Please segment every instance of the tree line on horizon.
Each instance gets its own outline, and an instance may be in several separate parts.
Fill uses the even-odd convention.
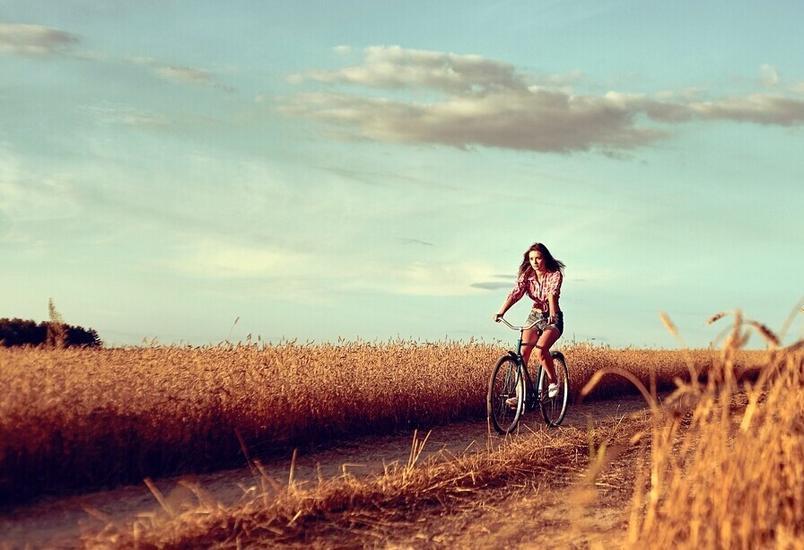
[[[0,318],[0,346],[6,347],[23,346],[27,345],[34,346],[59,347],[100,347],[104,344],[95,330],[71,325],[57,321],[43,321],[38,324],[34,321],[17,318]]]

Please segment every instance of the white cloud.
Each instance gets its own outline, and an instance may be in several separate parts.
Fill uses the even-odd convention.
[[[412,262],[410,263],[390,266],[382,264],[363,263],[358,267],[346,266],[339,272],[336,268],[335,273],[341,278],[343,287],[348,290],[364,291],[369,290],[404,295],[435,296],[458,296],[482,292],[473,282],[492,277],[493,269],[490,264],[466,262],[441,263]]]
[[[44,56],[62,53],[78,42],[77,36],[67,32],[39,25],[6,23],[0,23],[0,53],[34,56]]]
[[[664,132],[655,128],[637,127],[634,123],[634,112],[620,105],[617,100],[603,97],[573,96],[559,92],[540,90],[533,92],[489,94],[476,97],[454,96],[437,103],[421,104],[334,93],[307,93],[296,96],[282,108],[286,113],[307,117],[354,130],[358,136],[379,140],[416,143],[435,143],[457,147],[477,145],[514,149],[559,152],[567,152],[601,148],[627,149],[650,143],[664,136]]]
[[[481,146],[560,153],[594,150],[609,154],[647,145],[670,135],[669,126],[693,120],[716,120],[787,126],[804,123],[804,101],[778,94],[760,94],[704,100],[700,90],[663,91],[654,96],[613,91],[600,95],[576,93],[565,85],[582,77],[580,73],[541,77],[536,85],[510,65],[476,56],[380,46],[366,48],[363,64],[332,71],[315,71],[292,77],[297,83],[309,79],[340,85],[348,84],[390,90],[439,91],[442,97],[425,101],[377,96],[376,92],[362,93],[359,88],[348,91],[302,92],[284,102],[281,108],[285,113],[317,120],[341,130],[346,137],[409,143],[430,143],[458,147]],[[778,82],[778,76],[773,67],[764,66],[768,82]]]
[[[569,93],[573,93],[573,86],[584,80],[585,76],[583,72],[578,70],[574,70],[566,73],[538,75],[531,75],[529,79],[538,83],[529,86],[529,90],[534,91],[538,89],[545,89]]]
[[[336,54],[341,55],[346,55],[351,54],[352,50],[351,46],[345,45],[338,45],[333,48],[333,50]]]
[[[312,71],[303,76],[310,79],[325,82],[345,83],[384,88],[428,88],[456,93],[504,88],[509,89],[526,89],[525,82],[510,64],[489,60],[477,55],[462,55],[422,50],[404,49],[398,46],[374,46],[366,49],[363,65],[344,68],[336,71]]]
[[[197,84],[208,84],[213,81],[209,72],[204,70],[187,67],[167,66],[158,66],[154,69],[158,75],[167,79],[182,82]]]
[[[27,224],[65,220],[78,216],[80,210],[74,186],[69,177],[42,172],[34,165],[17,156],[10,147],[0,143],[0,217],[7,232],[1,239],[5,241],[30,242],[35,239],[26,230]]]
[[[779,77],[778,72],[774,66],[767,64],[763,64],[760,68],[760,76],[762,84],[768,87],[776,86],[779,82]]]
[[[468,263],[446,264],[428,264],[417,262],[401,268],[396,276],[392,278],[397,293],[419,295],[434,295],[443,296],[471,294],[475,291],[471,283],[491,271],[490,266]]]
[[[215,279],[226,278],[264,278],[287,277],[304,273],[309,262],[305,254],[281,249],[268,245],[259,247],[247,244],[217,240],[209,238],[186,244],[175,261],[170,262],[169,266],[176,271],[195,276]]]
[[[392,265],[369,261],[359,261],[333,254],[301,252],[268,244],[259,247],[249,243],[207,237],[188,242],[178,248],[175,259],[163,264],[173,271],[191,276],[209,279],[258,279],[266,281],[267,286],[275,289],[292,287],[302,292],[326,293],[326,289],[337,291],[373,291],[404,295],[451,296],[472,294],[481,291],[472,283],[493,277],[493,267],[482,263],[460,262],[427,263],[419,261]],[[326,274],[323,279],[317,275],[324,268]]]
[[[189,84],[214,86],[225,91],[232,91],[232,88],[218,82],[212,73],[204,69],[192,67],[166,64],[149,57],[135,56],[119,59],[114,59],[103,53],[88,51],[75,51],[71,48],[79,42],[78,36],[68,32],[40,25],[12,23],[0,23],[0,54],[6,54],[43,57],[68,53],[72,58],[101,63],[119,62],[149,67],[154,74],[160,78],[171,81]]]
[[[758,93],[745,96],[729,97],[706,101],[698,100],[690,100],[662,101],[641,95],[630,95],[610,92],[607,97],[618,104],[622,108],[637,113],[643,113],[653,120],[666,123],[686,122],[692,120],[725,120],[735,122],[745,122],[770,125],[789,126],[804,123],[804,101],[778,94]]]
[[[84,106],[80,109],[94,116],[97,121],[104,124],[119,124],[136,127],[145,128],[162,128],[170,126],[170,121],[162,115],[125,106],[103,104],[103,105]]]
[[[154,75],[161,79],[174,82],[204,86],[210,86],[219,88],[225,91],[232,91],[232,88],[217,81],[213,73],[205,69],[194,67],[165,64],[151,57],[133,56],[125,59],[124,61],[131,64],[147,67],[151,70]]]
[[[689,105],[690,111],[700,118],[738,121],[769,125],[792,126],[804,123],[804,101],[779,95],[761,94],[753,94],[745,97],[726,98],[718,101],[702,102],[696,102]]]
[[[682,101],[690,101],[699,99],[705,95],[705,89],[698,87],[688,87],[676,90],[663,90],[658,92],[653,95],[654,99],[661,101],[671,101],[675,100]]]

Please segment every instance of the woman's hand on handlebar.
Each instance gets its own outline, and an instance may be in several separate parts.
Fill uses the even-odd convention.
[[[494,322],[500,322],[504,314],[499,313],[495,313],[493,317]]]

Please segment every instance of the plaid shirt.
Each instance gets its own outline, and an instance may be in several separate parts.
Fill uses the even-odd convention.
[[[541,282],[537,281],[535,273],[531,271],[529,274],[520,275],[515,286],[508,297],[512,300],[511,304],[515,303],[521,299],[526,292],[534,302],[533,307],[546,312],[549,311],[548,301],[548,297],[552,295],[558,298],[560,295],[560,290],[563,279],[562,271],[548,272],[541,275]]]

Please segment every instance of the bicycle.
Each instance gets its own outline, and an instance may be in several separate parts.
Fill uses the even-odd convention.
[[[498,319],[513,330],[519,330],[520,333],[516,352],[510,351],[498,360],[489,379],[487,398],[487,415],[495,430],[502,435],[508,434],[516,429],[526,409],[533,410],[538,406],[547,425],[553,427],[558,427],[566,415],[570,390],[568,369],[566,360],[562,353],[555,351],[551,352],[560,389],[555,397],[549,397],[547,391],[548,379],[544,368],[540,365],[538,370],[536,392],[521,353],[524,331],[538,325],[537,321],[528,326],[514,326],[502,317]],[[513,403],[508,402],[513,398]]]

